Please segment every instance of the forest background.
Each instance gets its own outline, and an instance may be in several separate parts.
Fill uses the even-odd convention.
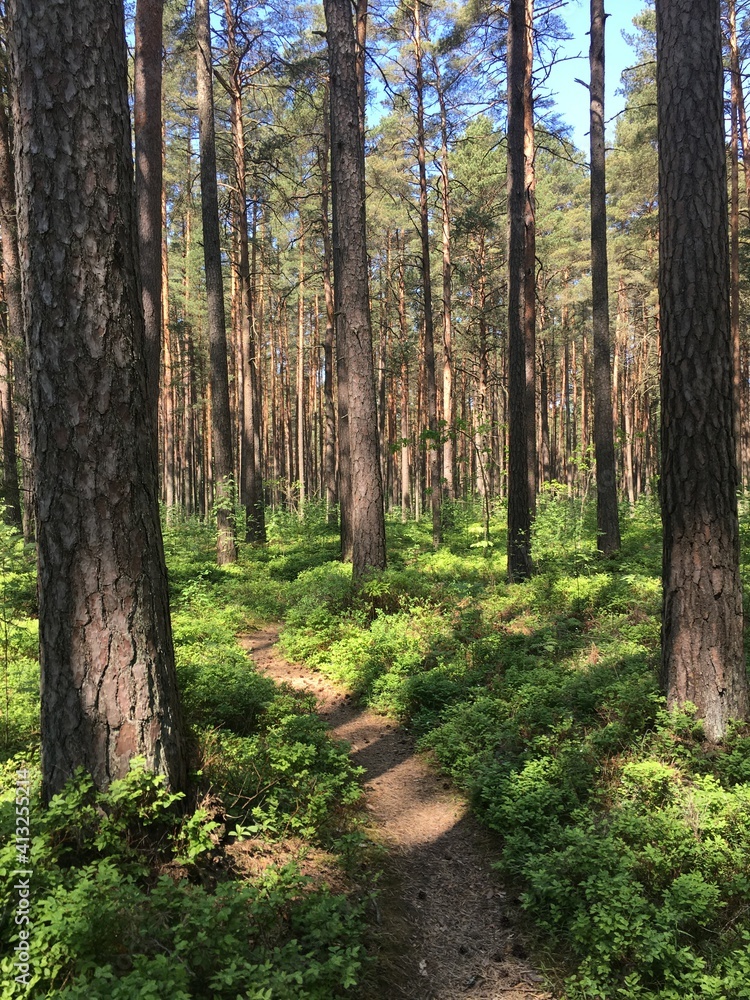
[[[60,996],[233,996],[324,997],[358,989],[365,958],[355,894],[312,890],[294,867],[223,880],[206,875],[227,839],[299,837],[332,850],[363,880],[365,848],[345,822],[358,793],[350,767],[303,704],[246,671],[233,634],[270,617],[287,616],[286,649],[347,681],[361,697],[409,722],[502,839],[498,861],[546,942],[549,973],[568,997],[744,998],[747,994],[747,732],[734,726],[720,751],[689,708],[668,714],[653,677],[658,643],[658,232],[654,13],[648,5],[634,20],[630,63],[607,159],[615,465],[625,544],[608,565],[595,556],[591,254],[588,161],[544,96],[549,66],[566,43],[565,4],[537,5],[535,26],[535,258],[534,491],[538,493],[532,548],[537,576],[512,588],[502,578],[509,447],[505,31],[472,5],[374,7],[369,13],[365,70],[373,100],[384,105],[366,129],[368,242],[380,461],[388,519],[390,569],[358,591],[338,559],[337,390],[331,274],[328,93],[321,9],[226,2],[213,9],[214,87],[232,463],[228,480],[217,477],[199,170],[194,21],[181,3],[165,4],[161,271],[164,279],[159,408],[161,487],[181,685],[197,769],[230,806],[223,812],[208,800],[186,818],[174,819],[170,794],[140,769],[104,794],[83,779],[36,814],[40,951],[33,989]],[[32,758],[37,719],[33,581],[26,550],[10,531],[3,536],[6,779]],[[727,87],[735,335],[742,374],[740,465],[743,486],[750,472],[744,256],[750,182],[740,189],[747,137],[742,86]],[[30,453],[20,346],[9,323],[4,346],[3,445],[8,520],[32,540]],[[212,517],[227,510],[226,485],[232,506],[224,528],[246,546],[216,569]],[[223,931],[198,962],[183,959],[191,941],[219,913]],[[736,37],[727,18],[727,59],[734,39],[744,61],[748,27],[744,4],[735,5]],[[438,490],[443,547],[433,552],[435,523],[426,518]],[[426,353],[427,313],[435,315],[433,373]],[[249,943],[240,930],[249,913],[260,931]],[[141,906],[142,928],[122,914]],[[586,92],[576,84],[573,101],[587,107]],[[4,996],[36,995],[9,984]]]

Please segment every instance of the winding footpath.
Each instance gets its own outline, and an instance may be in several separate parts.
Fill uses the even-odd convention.
[[[425,756],[416,753],[412,738],[392,720],[353,705],[347,692],[320,674],[285,660],[276,647],[280,626],[270,626],[240,639],[261,673],[317,697],[318,713],[326,720],[334,737],[349,742],[353,761],[366,770],[363,780],[370,823],[368,835],[386,849],[377,907],[377,969],[360,1000],[454,1000],[465,997],[475,1000],[553,1000],[553,994],[544,991],[543,980],[527,963],[525,950],[517,929],[518,905],[508,898],[491,867],[493,857],[490,838],[469,815],[467,803],[430,765]]]

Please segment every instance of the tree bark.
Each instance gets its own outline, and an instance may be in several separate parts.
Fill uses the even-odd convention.
[[[662,345],[662,453],[663,575],[662,680],[670,707],[692,702],[698,707],[708,739],[721,740],[730,718],[747,718],[749,705],[742,632],[743,621],[736,490],[738,485],[733,412],[733,356],[730,330],[727,187],[724,128],[722,46],[719,0],[662,0],[657,5],[657,64],[660,236],[659,292]]]
[[[144,321],[146,361],[149,405],[152,409],[154,428],[158,425],[159,380],[160,375],[162,270],[161,262],[162,190],[162,70],[163,0],[137,0],[135,20],[134,87],[135,191]]]
[[[17,461],[15,420],[12,393],[12,365],[9,350],[4,346],[7,342],[7,331],[4,331],[4,336],[0,338],[0,418],[2,429],[4,506],[3,515],[5,522],[19,531],[22,531],[22,516]]]
[[[332,256],[329,216],[330,181],[329,177],[330,131],[329,91],[327,86],[324,98],[323,119],[323,147],[319,151],[318,159],[321,176],[321,222],[323,249],[323,279],[326,317],[324,347],[323,407],[324,411],[323,448],[324,475],[327,521],[335,525],[337,496],[336,483],[336,439],[333,362],[335,339],[335,319],[333,291],[331,280]]]
[[[264,503],[259,457],[256,452],[260,447],[261,404],[259,399],[256,324],[256,304],[254,299],[249,247],[242,75],[241,59],[236,39],[236,24],[230,0],[224,0],[229,59],[227,88],[230,101],[234,186],[232,194],[233,224],[237,250],[236,273],[237,288],[239,356],[237,377],[238,387],[238,408],[240,412],[240,461],[239,498],[246,511],[246,542],[264,542],[266,538]]]
[[[169,614],[167,582],[159,519],[156,441],[144,362],[144,328],[138,266],[127,86],[127,58],[122,4],[83,0],[51,5],[42,0],[15,0],[10,4],[12,59],[16,83],[16,167],[26,329],[30,361],[38,510],[42,764],[44,798],[55,794],[80,765],[88,770],[100,788],[126,773],[132,756],[139,755],[175,789],[185,786],[186,771]]]
[[[740,68],[736,21],[736,0],[728,0],[730,63],[730,166],[730,308],[733,355],[733,393],[736,457],[740,487],[743,489],[741,405],[742,393],[740,345],[740,262],[739,258],[740,240],[739,195],[739,110]]]
[[[304,519],[304,510],[306,499],[306,482],[308,471],[306,464],[305,447],[306,443],[305,426],[305,390],[304,367],[304,295],[305,283],[304,260],[304,234],[300,231],[299,250],[299,275],[297,313],[297,344],[296,389],[297,439],[297,448],[298,462],[297,467],[298,487],[298,512],[300,519]]]
[[[440,446],[437,418],[437,396],[430,255],[429,224],[427,190],[424,107],[423,57],[421,35],[421,0],[414,0],[414,52],[416,68],[416,93],[417,155],[418,159],[422,286],[424,318],[424,364],[428,427],[427,447],[429,456],[433,545],[437,548],[442,540],[441,509]]]
[[[443,417],[445,424],[442,470],[446,495],[452,499],[456,496],[454,480],[454,406],[453,373],[452,284],[450,179],[448,149],[448,123],[447,106],[437,57],[434,57],[435,80],[440,112],[441,134],[441,149],[439,166],[441,179],[442,237],[442,294],[443,316]]]
[[[620,538],[615,458],[612,401],[611,356],[608,285],[604,96],[605,68],[605,19],[604,0],[591,0],[590,72],[591,224],[592,295],[594,368],[594,432],[597,496],[597,545],[604,555],[612,555],[620,549]]]
[[[356,582],[371,571],[384,568],[386,559],[384,510],[377,436],[377,416],[373,365],[366,240],[364,154],[360,130],[354,28],[349,0],[324,0],[327,29],[331,99],[334,293],[339,335],[346,364],[349,444],[351,460],[351,524],[353,576]]]
[[[17,359],[16,364],[25,370],[27,363],[26,351],[23,342],[23,319],[19,254],[13,169],[10,148],[10,127],[4,101],[0,95],[0,239],[2,243],[2,277],[6,311],[6,330],[0,346],[1,358],[0,382],[2,395],[3,461],[5,498],[5,520],[21,531],[24,527],[24,522],[17,462],[15,404],[13,389],[13,356]],[[27,405],[27,399],[21,405]]]
[[[525,419],[528,487],[530,514],[532,518],[536,504],[538,469],[536,434],[537,415],[536,396],[536,188],[535,161],[534,108],[533,98],[534,0],[525,0],[525,50],[523,71],[524,189],[524,296],[525,402]]]
[[[507,549],[509,579],[514,582],[528,577],[531,572],[530,540],[531,518],[526,417],[525,304],[525,217],[526,213],[524,139],[524,101],[526,52],[526,0],[510,0],[507,49],[508,76],[507,177],[509,227],[508,280],[509,400],[508,534]]]
[[[220,565],[236,561],[237,556],[233,520],[231,478],[233,474],[233,454],[230,412],[226,330],[219,227],[210,23],[209,0],[195,0],[195,16],[197,51],[197,103],[199,128],[203,237],[210,367],[214,501],[217,519],[217,560]]]

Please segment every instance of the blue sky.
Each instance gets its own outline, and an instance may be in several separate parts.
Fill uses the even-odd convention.
[[[563,55],[569,60],[559,64],[552,71],[546,87],[556,95],[555,102],[562,118],[573,128],[575,145],[588,153],[589,108],[587,91],[575,81],[576,77],[588,83],[589,73],[588,62],[590,11],[589,0],[572,0],[560,14],[574,39],[563,44]],[[607,14],[605,42],[605,115],[609,121],[623,106],[623,99],[614,92],[619,88],[621,71],[634,63],[634,52],[622,38],[622,30],[633,33],[632,18],[644,9],[644,0],[605,0],[605,9]],[[615,122],[611,121],[607,128],[607,139],[612,140]]]

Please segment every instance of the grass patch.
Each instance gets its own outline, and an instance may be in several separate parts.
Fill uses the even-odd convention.
[[[553,485],[541,495],[533,540],[537,575],[522,584],[507,585],[501,546],[477,547],[482,525],[454,508],[444,548],[433,553],[428,526],[389,524],[390,567],[363,592],[352,593],[345,570],[336,563],[302,572],[291,588],[283,642],[288,653],[349,684],[362,700],[410,724],[447,773],[469,794],[478,814],[500,837],[499,869],[517,886],[549,968],[558,970],[558,986],[569,1000],[622,997],[628,1000],[717,1000],[749,997],[750,885],[746,863],[750,845],[749,729],[739,726],[720,748],[707,744],[694,712],[667,713],[656,682],[659,642],[661,542],[657,506],[645,499],[623,519],[624,545],[618,557],[604,560],[595,552],[595,512]],[[495,511],[492,538],[502,540],[503,509]]]
[[[0,643],[5,619],[8,634],[0,780],[0,919],[2,1000],[55,995],[68,1000],[153,1000],[167,996],[176,1000],[322,1000],[354,994],[366,963],[362,894],[351,876],[367,867],[366,849],[354,822],[361,788],[345,747],[331,740],[308,698],[280,688],[254,671],[235,636],[264,620],[280,618],[287,606],[291,560],[308,558],[295,538],[273,548],[246,549],[238,566],[217,569],[213,533],[189,520],[165,531],[178,676],[190,736],[194,782],[190,802],[169,794],[136,760],[129,775],[101,794],[82,773],[43,811],[39,797],[38,731],[39,689],[33,600],[34,570],[31,555],[13,535],[0,526]],[[15,981],[16,908],[15,775],[22,766],[30,773],[31,864],[34,874],[29,914],[33,948],[29,982]]]

